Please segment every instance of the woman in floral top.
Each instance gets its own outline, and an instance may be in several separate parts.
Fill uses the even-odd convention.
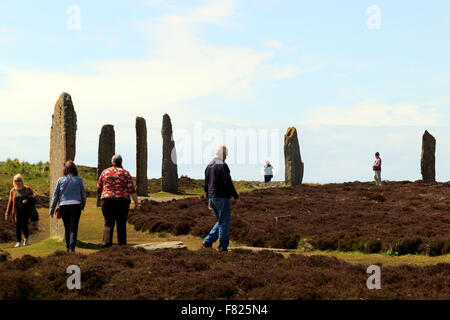
[[[105,169],[100,176],[98,182],[98,188],[101,193],[101,206],[105,221],[105,226],[103,236],[103,241],[102,248],[109,247],[112,245],[114,227],[117,220],[117,236],[119,245],[127,245],[126,234],[126,224],[131,200],[130,195],[135,203],[135,210],[139,210],[139,205],[134,185],[130,173],[122,168],[122,157],[119,155],[114,155],[111,161],[112,167]]]

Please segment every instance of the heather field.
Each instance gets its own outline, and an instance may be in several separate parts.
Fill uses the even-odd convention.
[[[90,255],[67,255],[59,251],[46,258],[36,258],[28,255],[18,259],[0,264],[0,299],[191,299],[300,299],[304,300],[325,299],[450,299],[450,264],[440,264],[423,267],[402,266],[396,267],[381,267],[383,277],[381,290],[368,290],[366,286],[366,268],[361,265],[353,265],[337,259],[328,257],[295,255],[285,258],[281,255],[267,251],[255,252],[244,250],[236,250],[223,255],[211,249],[203,249],[196,251],[181,250],[175,251],[161,250],[152,252],[128,247],[113,247]],[[65,269],[72,264],[79,265],[82,271],[82,290],[67,290]]]
[[[380,189],[371,183],[362,183],[358,182],[312,186],[308,185],[280,188],[263,189],[241,194],[243,206],[233,209],[231,239],[251,246],[313,250],[361,251],[367,253],[389,253],[395,255],[415,254],[444,255],[450,253],[450,183],[441,183],[427,185],[420,182],[387,182]],[[215,222],[215,218],[207,208],[206,198],[192,198],[164,203],[145,201],[140,212],[130,212],[129,221],[138,230],[154,232],[168,231],[175,235],[190,233],[203,238]]]
[[[128,230],[129,246],[100,249],[103,218],[94,198],[90,198],[81,218],[77,254],[66,255],[61,239],[48,238],[48,196],[38,196],[38,204],[41,220],[33,229],[30,247],[14,248],[14,224],[0,220],[0,276],[0,300],[33,299],[42,300],[57,299],[166,299],[170,300],[185,299],[205,300],[226,299],[252,300],[257,299],[309,300],[338,299],[360,300],[373,299],[450,299],[450,268],[449,245],[450,224],[449,207],[450,183],[425,184],[405,181],[401,182],[388,182],[380,189],[369,183],[352,183],[287,187],[270,186],[264,190],[261,184],[241,183],[254,191],[241,193],[242,204],[240,208],[233,207],[232,220],[231,249],[244,245],[269,248],[286,248],[292,250],[282,253],[237,249],[224,254],[211,249],[201,249],[202,239],[216,221],[208,209],[206,199],[199,193],[192,198],[165,201],[166,194],[159,194],[158,201],[143,199],[141,211],[130,210]],[[147,251],[130,247],[131,245],[172,240],[183,241],[188,249]],[[81,269],[82,290],[67,290],[66,283],[67,278],[66,267],[77,264]],[[380,265],[382,277],[381,290],[368,290],[366,285],[368,265]],[[202,182],[183,177],[186,187],[199,189]],[[0,210],[5,211],[7,200],[0,200]]]

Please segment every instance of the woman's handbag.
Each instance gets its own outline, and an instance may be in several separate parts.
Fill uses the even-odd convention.
[[[35,206],[33,206],[31,211],[31,215],[30,216],[31,222],[35,222],[39,221],[39,214]]]
[[[69,185],[73,178],[73,176],[72,176],[68,183],[66,185],[63,191],[60,195],[59,201],[58,204],[58,208],[56,210],[56,215],[57,219],[61,219],[60,210],[60,208],[59,203],[62,198],[63,195],[67,189],[68,185]]]

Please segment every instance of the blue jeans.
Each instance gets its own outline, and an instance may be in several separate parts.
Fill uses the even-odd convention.
[[[205,244],[210,245],[219,239],[219,245],[223,250],[227,250],[229,243],[230,228],[231,212],[230,199],[224,198],[210,198],[209,203],[218,221],[207,236],[204,241]]]

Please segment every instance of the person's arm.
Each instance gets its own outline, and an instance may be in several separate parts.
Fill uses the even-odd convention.
[[[23,203],[32,206],[34,206],[36,203],[37,202],[32,189],[29,187],[27,187],[26,192],[27,192],[27,196]]]
[[[208,166],[205,170],[205,176],[204,185],[204,189],[206,196],[207,200],[208,198],[208,190],[209,174],[209,168]],[[209,202],[209,199],[208,202],[208,209],[211,210],[212,210],[212,208]]]
[[[132,193],[131,196],[135,204],[135,210],[139,210],[139,203],[138,198],[136,193]]]
[[[13,203],[13,196],[14,189],[11,189],[8,202],[7,209],[5,213],[5,218],[6,222],[8,220],[10,215],[12,211]]]
[[[83,211],[85,207],[86,203],[86,191],[84,185],[84,184],[81,178],[80,177],[81,191],[81,210]]]
[[[98,180],[97,185],[98,191],[100,191],[100,193],[103,189],[103,180],[104,170],[100,175],[100,176]]]
[[[376,159],[374,164],[373,167],[374,168],[379,168],[381,164],[381,159]]]
[[[60,194],[60,187],[61,179],[59,179],[57,183],[54,191],[52,200],[51,204],[50,213],[49,213],[52,217],[54,213],[55,212],[57,204],[59,200]]]
[[[135,188],[133,183],[131,175],[130,176],[129,172],[126,172],[125,174],[127,182],[127,188],[128,192],[131,196],[135,204],[135,210],[139,210],[139,203]]]
[[[207,198],[208,196],[208,183],[209,175],[208,166],[205,170],[204,188],[204,189],[206,196]]]
[[[223,167],[224,171],[223,173],[224,175],[225,190],[230,194],[231,194],[234,199],[237,200],[239,199],[239,196],[235,189],[234,185],[232,181],[229,168],[227,164],[225,162]]]

